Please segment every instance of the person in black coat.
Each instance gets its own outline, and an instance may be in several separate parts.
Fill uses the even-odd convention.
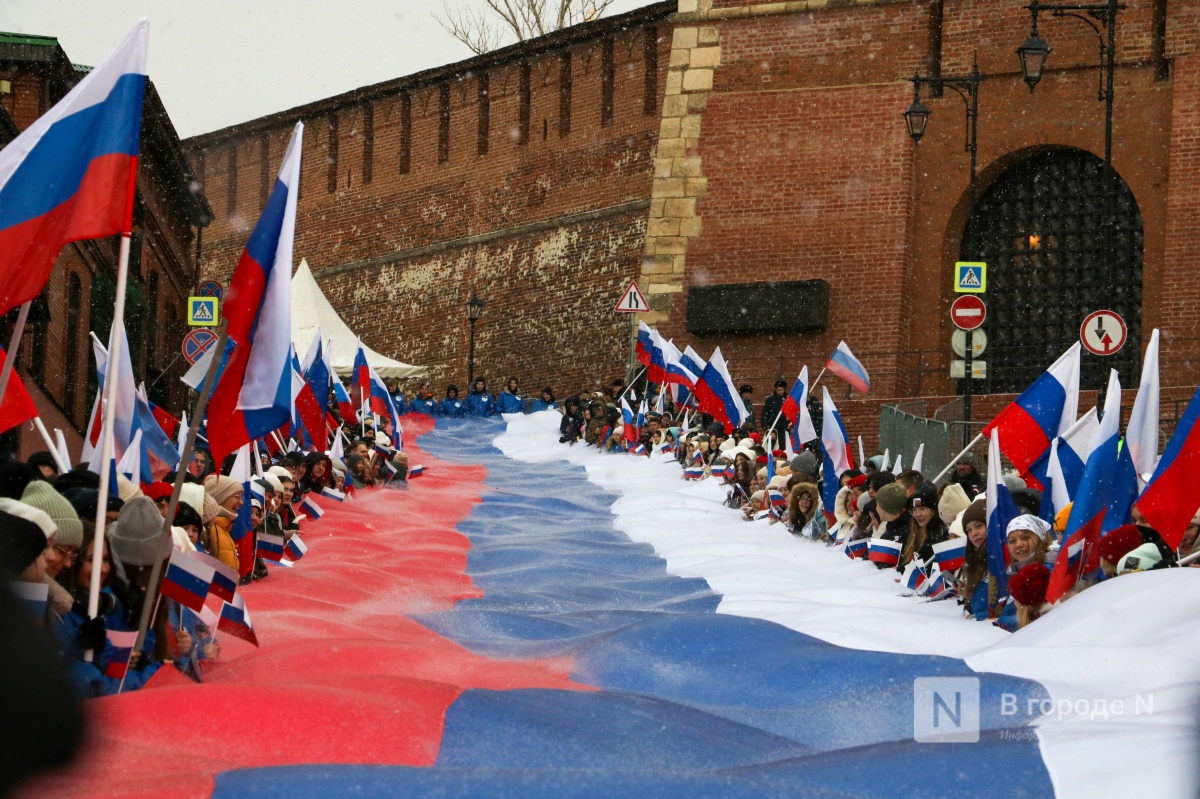
[[[560,424],[560,443],[574,443],[582,437],[585,423],[580,407],[579,397],[573,396],[566,401],[564,416]]]
[[[762,408],[761,421],[765,434],[773,424],[776,436],[776,440],[780,440],[781,436],[791,427],[787,419],[780,416],[783,405],[787,397],[787,382],[781,379],[776,381],[772,395],[765,398]]]
[[[966,493],[968,498],[972,500],[985,490],[985,481],[976,468],[976,463],[974,455],[968,452],[959,458],[949,479],[949,483],[960,485]]]

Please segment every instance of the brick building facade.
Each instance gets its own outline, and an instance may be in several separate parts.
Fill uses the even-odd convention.
[[[264,200],[294,119],[308,122],[296,249],[352,328],[380,352],[431,367],[436,383],[462,381],[466,371],[465,299],[473,288],[488,302],[478,327],[477,372],[574,390],[624,369],[629,327],[610,311],[624,284],[636,276],[653,309],[644,319],[704,354],[720,344],[736,375],[763,390],[773,378],[819,365],[844,338],[874,376],[864,416],[883,399],[950,395],[952,264],[964,255],[966,230],[995,243],[994,219],[972,218],[962,103],[951,91],[921,97],[933,112],[925,138],[914,145],[900,116],[913,98],[912,75],[963,76],[976,58],[985,80],[980,90],[977,197],[1019,202],[1014,170],[1039,156],[1048,171],[1030,178],[1052,188],[1061,173],[1067,196],[1079,169],[1094,175],[1103,153],[1104,104],[1096,100],[1098,41],[1086,24],[1042,14],[1041,31],[1054,45],[1044,79],[1031,96],[1014,51],[1028,34],[1031,16],[1020,0],[671,0],[447,66],[197,137],[186,142],[217,215],[200,248],[204,275],[226,279]],[[1133,200],[1118,235],[1136,264],[1125,272],[1096,271],[1094,198],[1044,197],[993,271],[1010,270],[1022,289],[994,297],[997,317],[1042,349],[1018,366],[1032,373],[1047,366],[1045,351],[1068,346],[1079,330],[1070,277],[1112,297],[1134,323],[1121,373],[1126,386],[1136,382],[1137,352],[1153,327],[1163,328],[1163,382],[1185,391],[1200,379],[1194,326],[1200,313],[1200,287],[1190,278],[1199,257],[1200,141],[1194,133],[1200,100],[1200,5],[1162,0],[1129,0],[1118,16],[1113,167]],[[824,332],[697,335],[686,324],[692,287],[820,279],[830,286]],[[1068,233],[1043,236],[1037,225],[1050,219]],[[1093,384],[1108,365],[1088,355]]]
[[[126,308],[126,317],[135,376],[146,383],[151,400],[176,413],[183,409],[187,391],[179,379],[187,365],[178,357],[186,326],[185,303],[197,284],[196,236],[211,214],[153,82],[146,83]],[[83,240],[65,246],[41,295],[32,303],[17,366],[48,428],[64,429],[73,456],[79,453],[96,382],[89,331],[96,331],[105,343],[112,320],[119,239]],[[73,65],[54,37],[0,33],[0,146],[5,145],[58,101],[83,77],[88,68]],[[19,448],[25,453],[45,447],[40,438],[25,425],[20,432]],[[3,341],[8,342],[15,312],[4,320]]]

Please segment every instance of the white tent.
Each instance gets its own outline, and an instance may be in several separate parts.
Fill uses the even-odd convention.
[[[336,312],[318,285],[306,261],[302,260],[292,280],[291,339],[298,355],[302,358],[309,348],[318,327],[324,339],[332,341],[331,353],[334,370],[339,376],[346,377],[351,373],[357,341],[357,337]],[[400,379],[429,377],[429,368],[403,363],[379,354],[364,344],[368,362],[381,377]]]

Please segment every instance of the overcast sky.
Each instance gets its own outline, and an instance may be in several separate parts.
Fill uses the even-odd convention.
[[[440,0],[96,0],[2,0],[1,30],[56,36],[72,62],[94,65],[116,46],[141,15],[151,20],[149,72],[181,137],[187,137],[364,86],[471,57],[470,51],[440,28],[432,14],[443,6]],[[609,15],[648,5],[655,0],[615,0]],[[483,0],[450,0],[469,6],[483,6]]]

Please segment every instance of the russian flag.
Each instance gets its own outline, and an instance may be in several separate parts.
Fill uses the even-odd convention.
[[[795,430],[793,438],[796,443],[801,444],[816,439],[817,435],[807,408],[809,379],[807,366],[804,366],[799,374],[782,406],[782,415]]]
[[[639,434],[634,413],[627,400],[622,396],[621,403],[621,411],[623,423],[623,439],[627,442],[632,443],[638,440]]]
[[[932,545],[935,561],[941,570],[947,572],[954,571],[961,568],[965,564],[966,538],[953,537],[946,541]]]
[[[631,454],[640,456],[646,454],[646,450],[643,444],[639,442],[634,448],[630,450]]]
[[[228,336],[237,345],[210,400],[209,418],[222,420],[208,429],[208,438],[214,461],[219,462],[242,445],[269,433],[289,421],[291,414],[291,268],[302,145],[303,123],[296,123],[278,177],[233,274],[223,304]]]
[[[410,479],[421,476],[423,475],[425,466],[421,465],[416,465],[409,468],[408,474],[408,478]]]
[[[285,547],[285,542],[283,537],[260,532],[257,537],[257,544],[256,553],[259,558],[278,562],[282,558]]]
[[[705,366],[695,386],[695,392],[701,411],[711,414],[715,420],[723,424],[728,434],[743,423],[747,415],[738,390],[729,374],[722,354],[718,346]]]
[[[178,550],[173,549],[170,556],[169,564],[160,589],[162,595],[198,612],[202,609],[215,575],[215,569],[206,563]]]
[[[868,540],[869,561],[895,567],[899,563],[902,547],[901,542],[878,538],[873,538]]]
[[[993,429],[989,439],[988,484],[986,495],[987,537],[987,561],[989,574],[996,583],[999,599],[1007,598],[1007,568],[1009,560],[1007,545],[1007,524],[1019,514],[1002,474],[1000,435],[998,430]]]
[[[852,559],[866,557],[871,539],[864,538],[847,542],[845,546],[845,554]]]
[[[330,365],[328,348],[324,344],[321,337],[321,330],[318,326],[309,349],[301,366],[303,377],[311,389],[323,416],[328,412],[330,378],[333,373]]]
[[[15,596],[29,618],[33,619],[39,627],[44,623],[47,611],[49,586],[45,583],[33,583],[13,581],[8,583]]]
[[[1139,511],[1172,549],[1178,549],[1184,533],[1196,511],[1196,496],[1195,478],[1200,471],[1200,389],[1198,388],[1186,408],[1149,482],[1137,503]]]
[[[647,368],[647,377],[650,382],[661,383],[665,381],[665,367],[661,350],[656,350],[654,331],[643,322],[639,322],[635,346],[636,358]]]
[[[683,471],[684,479],[699,479],[704,477],[704,470],[703,466],[688,466]]]
[[[339,412],[345,422],[349,424],[356,418],[357,412],[343,383],[335,377],[332,381],[332,385]]]
[[[109,659],[104,671],[105,676],[114,679],[123,680],[128,670],[128,666],[131,659],[138,635],[137,631],[122,631],[106,630],[106,637],[111,648]]]
[[[672,341],[667,341],[665,355],[666,368],[665,381],[669,384],[681,386],[689,390],[693,388],[703,367],[697,365],[693,359],[681,353]]]
[[[870,381],[868,372],[862,364],[854,355],[843,339],[825,364],[825,369],[849,383],[853,388],[861,393],[868,393],[870,386]]]
[[[120,460],[132,443],[137,424],[137,389],[133,371],[128,337],[123,324],[113,327],[110,333],[108,350],[100,345],[98,339],[94,342],[98,363],[102,357],[104,364],[103,371],[98,371],[97,399],[95,406],[96,415],[90,428],[92,448],[90,454],[89,469],[98,475],[103,467],[98,450],[103,420],[101,399],[104,395],[107,380],[111,377],[117,381],[114,396],[115,406],[113,420],[113,458]],[[119,346],[120,356],[114,377],[111,360],[108,355],[118,336],[122,339]]]
[[[1030,468],[1030,472],[1043,487],[1042,503],[1039,512],[1042,518],[1053,524],[1055,515],[1070,502],[1077,491],[1098,425],[1097,408],[1093,407],[1064,433],[1053,440],[1049,451]]]
[[[1049,449],[1052,438],[1064,434],[1076,422],[1078,414],[1079,373],[1081,344],[1077,342],[1028,388],[993,419],[984,429],[983,434],[988,437],[994,429],[1002,432],[1003,452],[1031,486],[1040,490],[1042,486],[1036,475],[1030,474],[1030,468]]]
[[[307,516],[314,521],[319,519],[326,513],[314,502],[310,495],[304,495],[298,504],[297,510]]]
[[[1120,446],[1120,415],[1121,389],[1117,372],[1111,369],[1104,410],[1070,514],[1061,547],[1068,557],[1060,555],[1055,562],[1047,594],[1047,602],[1056,602],[1070,590],[1080,576],[1096,569],[1099,565],[1098,542],[1104,534],[1129,520],[1131,509],[1137,495],[1137,478],[1128,447]]]
[[[665,341],[655,328],[649,328],[651,346],[649,350],[650,360],[647,370],[648,379],[653,383],[663,384],[667,383],[666,376],[667,362],[665,348]]]
[[[673,452],[674,446],[670,440],[664,441],[655,447],[655,451],[660,454],[665,454]]]
[[[226,601],[231,601],[236,591],[238,580],[238,573],[213,556],[198,551],[190,553],[191,557],[212,568],[213,574],[208,593]]]
[[[68,94],[0,151],[0,315],[39,295],[65,243],[130,232],[137,173],[146,67],[148,21],[140,20],[115,51],[80,81]]]
[[[1143,490],[1155,469],[1158,458],[1158,442],[1160,399],[1159,372],[1159,329],[1154,329],[1143,359],[1141,380],[1126,430],[1125,444],[1130,450],[1131,458],[1138,476],[1139,489]]]
[[[286,553],[290,556],[293,562],[300,560],[307,551],[307,547],[299,537],[298,535],[293,535],[287,542],[285,549]]]
[[[400,431],[399,418],[392,399],[383,381],[367,361],[364,347],[359,339],[354,360],[353,374],[362,405],[369,403],[372,411],[381,416],[387,416],[391,424],[391,431]]]
[[[922,565],[915,560],[908,567],[905,576],[905,588],[918,594],[924,593],[928,585],[928,577]]]
[[[301,424],[315,450],[325,451],[329,436],[326,424],[326,415],[311,387],[302,373],[299,362],[293,350],[291,354],[291,406],[295,411],[292,421],[292,432],[296,433]]]
[[[249,614],[245,607],[244,600],[241,595],[237,595],[232,602],[225,602],[222,607],[217,627],[221,631],[247,641],[258,648],[259,644]]]
[[[141,432],[141,444],[143,451],[141,482],[151,482],[164,476],[175,469],[180,459],[180,453],[175,443],[162,426],[154,408],[147,399],[143,388],[136,391],[135,398],[136,403],[134,427]]]
[[[725,478],[727,479],[733,476],[733,468],[731,465],[722,463],[713,465],[710,469],[711,476],[716,477]]]
[[[948,598],[954,595],[954,589],[951,583],[941,570],[937,570],[929,580],[925,593],[930,599],[937,599]]]
[[[10,379],[4,395],[0,400],[0,432],[6,431],[35,417],[39,414],[17,371],[13,369],[10,373]],[[0,346],[0,369],[2,369],[6,359],[6,351]]]
[[[837,494],[840,489],[840,476],[846,471],[853,468],[853,460],[846,431],[827,388],[823,386],[822,391],[823,410],[822,447],[823,454],[822,481],[821,493],[827,519],[832,523],[833,517],[832,510],[835,506]]]
[[[320,489],[320,495],[324,497],[340,503],[345,501],[345,493],[329,486],[325,486]]]

